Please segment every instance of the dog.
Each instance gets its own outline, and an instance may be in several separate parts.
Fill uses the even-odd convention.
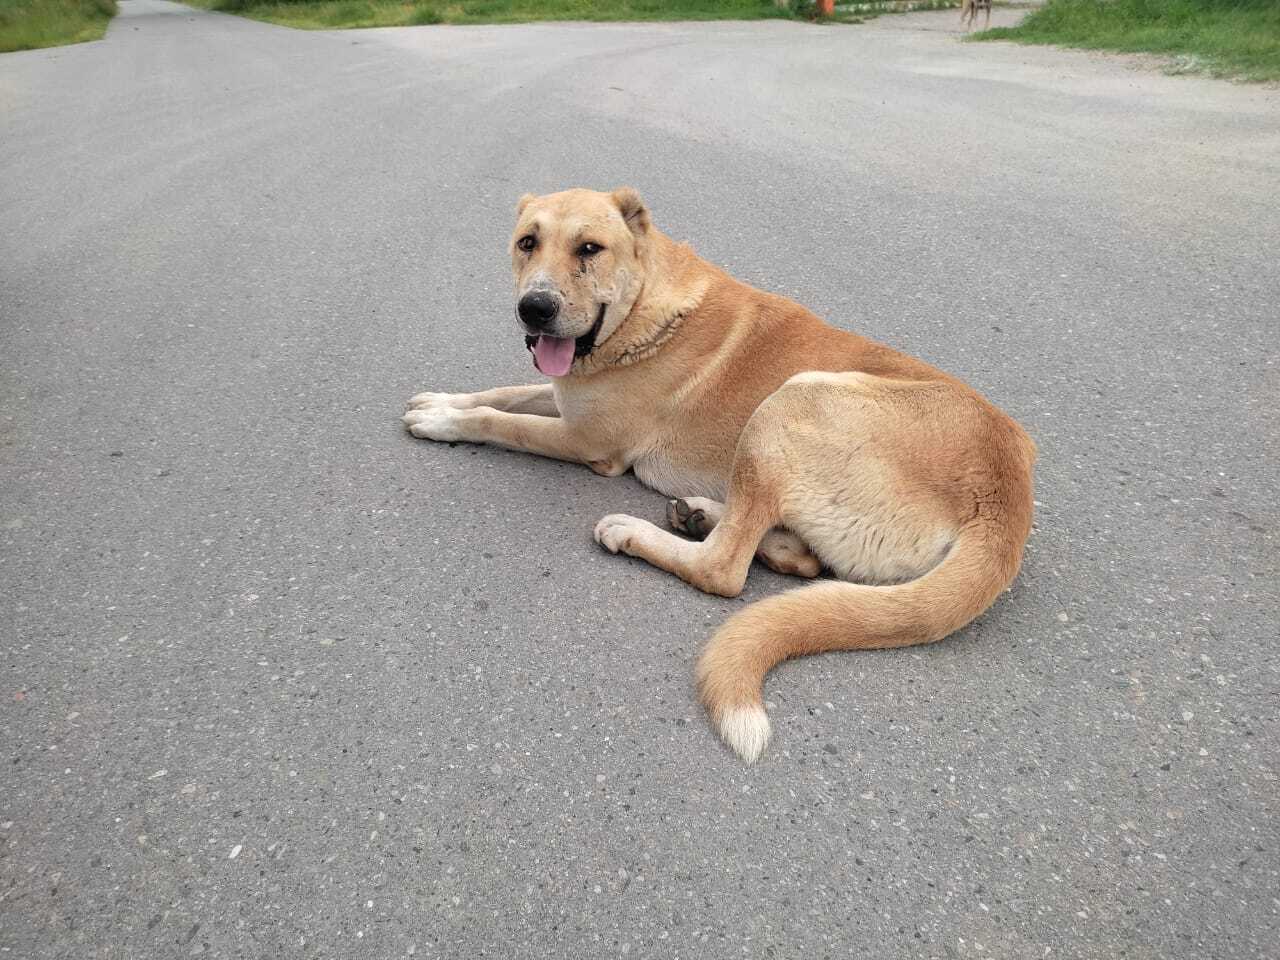
[[[981,10],[985,10],[986,15],[983,29],[989,29],[992,4],[992,0],[961,0],[961,24],[968,32],[976,23],[977,14]]]
[[[1035,444],[1017,423],[967,385],[917,359],[827,324],[795,302],[742,284],[659,231],[637,191],[623,187],[608,193],[579,189],[519,199],[511,245],[518,325],[536,367],[551,382],[468,393],[421,393],[410,399],[403,421],[413,436],[436,441],[485,443],[578,463],[610,478],[632,470],[642,483],[668,496],[668,530],[642,519],[614,513],[598,521],[593,536],[607,550],[643,559],[710,593],[730,598],[742,592],[753,556],[780,573],[814,579],[825,567],[835,578],[758,601],[721,625],[695,668],[699,693],[719,734],[748,764],[759,758],[771,735],[761,690],[767,671],[785,658],[833,650],[899,647],[937,641],[977,618],[1013,582],[1032,523]]]

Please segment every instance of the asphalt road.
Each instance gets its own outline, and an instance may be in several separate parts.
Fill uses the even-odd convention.
[[[1280,91],[1162,73],[1097,55],[955,42],[952,13],[825,29],[793,24],[559,25],[304,33],[147,0],[125,0],[103,43],[0,56],[0,957],[895,958],[1274,958],[1280,955],[1280,666],[1277,662]],[[812,658],[782,666],[767,682],[776,739],[762,763],[747,769],[717,742],[692,698],[691,663],[713,626],[744,602],[790,583],[757,569],[743,601],[719,601],[591,542],[594,521],[615,510],[659,519],[664,501],[635,482],[509,452],[413,441],[398,419],[410,394],[535,379],[513,322],[505,244],[521,192],[626,183],[642,189],[660,225],[740,276],[960,374],[1021,420],[1039,441],[1038,519],[1022,578],[979,623],[932,649]]]

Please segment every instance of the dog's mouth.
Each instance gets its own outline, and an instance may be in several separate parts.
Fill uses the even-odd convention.
[[[526,348],[533,354],[535,366],[539,371],[549,376],[563,376],[568,373],[575,359],[587,355],[593,350],[604,320],[608,304],[601,303],[595,322],[587,333],[575,338],[563,337],[554,337],[547,335],[525,335]]]

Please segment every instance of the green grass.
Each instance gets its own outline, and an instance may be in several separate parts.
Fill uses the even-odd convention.
[[[789,0],[788,5],[780,8],[773,0],[184,0],[192,5],[303,29],[321,29],[436,24],[484,24],[558,20],[619,21],[696,20],[814,19],[814,0]]]
[[[100,39],[103,35],[110,20],[117,13],[116,0],[0,0],[0,53],[62,45]]]
[[[1257,81],[1280,81],[1280,0],[1051,0],[1042,8],[1033,12],[1018,27],[993,29],[974,36],[976,40],[1010,40],[1023,43],[1052,44],[1080,48],[1159,54],[1172,57],[1174,71],[1199,71]]]

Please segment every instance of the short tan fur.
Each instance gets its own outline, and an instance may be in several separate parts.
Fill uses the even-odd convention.
[[[413,435],[431,440],[488,443],[585,464],[609,477],[632,469],[641,481],[670,497],[667,523],[683,536],[636,517],[609,514],[597,523],[594,536],[605,548],[644,559],[706,592],[732,597],[742,591],[753,556],[780,572],[813,579],[825,568],[836,578],[756,602],[726,622],[713,637],[696,667],[699,694],[723,739],[750,763],[760,756],[771,733],[761,694],[765,674],[784,658],[831,650],[897,647],[940,640],[980,615],[1015,578],[1031,526],[1034,444],[1018,424],[960,380],[893,349],[826,324],[797,303],[742,284],[657,230],[637,192],[625,187],[610,193],[580,190],[520,199],[511,247],[518,303],[533,292],[555,298],[556,316],[538,329],[574,339],[579,352],[567,373],[548,384],[500,388],[473,394],[422,393],[411,399],[404,421]],[[531,341],[543,334],[523,326]]]

